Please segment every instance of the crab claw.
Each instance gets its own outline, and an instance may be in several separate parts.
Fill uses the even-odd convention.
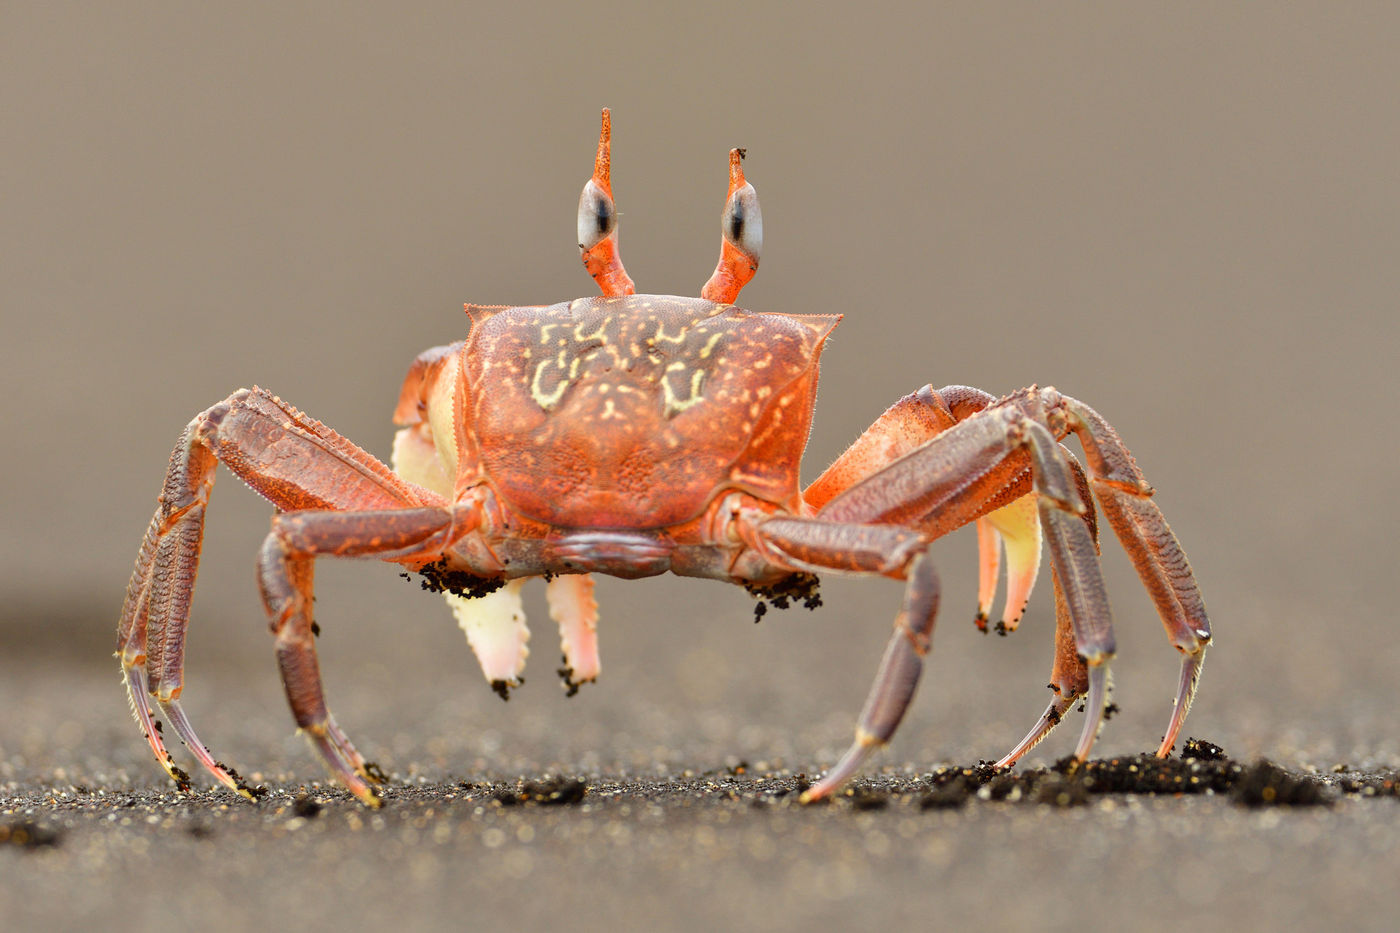
[[[979,629],[986,631],[998,579],[1001,551],[1005,550],[1007,569],[1006,605],[995,631],[1003,635],[1016,630],[1038,575],[1041,553],[1042,534],[1035,494],[1029,494],[977,520],[979,551],[979,597],[977,623]]]
[[[502,588],[484,596],[469,599],[448,593],[446,598],[482,668],[483,673],[492,687],[506,700],[511,687],[519,686],[528,654],[529,631],[526,622],[521,596],[524,578],[508,581]]]
[[[559,672],[569,696],[574,695],[581,684],[595,681],[600,671],[600,663],[596,633],[598,605],[593,595],[594,582],[589,574],[554,576],[545,587],[551,616],[559,626],[564,665]]]

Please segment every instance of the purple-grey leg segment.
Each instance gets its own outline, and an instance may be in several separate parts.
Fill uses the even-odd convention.
[[[1088,666],[1075,644],[1073,626],[1058,574],[1052,570],[1052,584],[1056,609],[1055,652],[1049,687],[1055,693],[1044,713],[1023,739],[994,765],[998,768],[1009,768],[1040,742],[1058,725],[1077,700],[1086,694],[1089,688]],[[1084,517],[1097,542],[1096,527],[1090,523],[1093,513],[1091,509]]]
[[[242,389],[196,416],[181,434],[172,453],[156,510],[145,534],[127,590],[117,634],[117,648],[133,711],[156,758],[181,788],[190,787],[189,776],[174,764],[152,711],[152,698],[196,757],[220,782],[246,796],[253,795],[233,771],[216,761],[194,731],[179,702],[183,687],[183,658],[208,498],[220,461],[283,512],[311,509],[361,511],[407,509],[441,501],[439,496],[404,481],[374,457],[263,389]],[[329,734],[353,761],[359,758],[331,721]]]
[[[805,803],[828,795],[852,776],[872,751],[884,745],[895,731],[913,697],[931,641],[939,600],[939,581],[932,561],[926,554],[927,541],[915,531],[887,525],[865,525],[829,522],[821,519],[775,518],[740,530],[743,535],[778,565],[801,570],[833,570],[903,577],[906,581],[904,601],[858,723],[854,741],[835,767],[801,796]]]
[[[967,523],[1012,497],[1034,490],[1055,578],[1059,582],[1076,650],[1090,669],[1085,686],[1089,693],[1088,718],[1076,753],[1086,756],[1101,723],[1106,693],[1107,665],[1115,650],[1111,613],[1099,563],[1091,506],[1083,498],[1084,482],[1055,434],[1067,432],[1062,414],[1054,424],[1047,412],[1047,399],[1058,400],[1058,392],[1026,389],[972,414],[884,468],[836,495],[818,513],[817,518],[839,523],[888,522],[915,528],[932,538]],[[823,782],[824,792],[833,785]]]
[[[929,650],[939,602],[939,580],[932,561],[925,553],[916,557],[910,566],[904,601],[860,717],[853,742],[841,758],[820,780],[801,795],[800,800],[804,803],[827,797],[855,774],[871,752],[888,743],[911,702],[923,669],[923,660]]]
[[[1193,699],[1206,652],[1212,638],[1210,624],[1196,580],[1184,552],[1157,505],[1149,497],[1154,493],[1114,429],[1095,410],[1073,398],[1062,397],[1062,404],[1068,416],[1068,426],[1077,434],[1088,458],[1094,492],[1107,519],[1134,564],[1157,609],[1171,642],[1183,655],[1178,688],[1169,725],[1157,753],[1159,758],[1170,754]]]
[[[312,628],[312,568],[316,556],[432,559],[446,549],[460,532],[454,519],[459,518],[452,507],[433,506],[398,510],[354,512],[297,512],[276,516],[259,558],[259,579],[274,638],[280,672],[294,718],[334,777],[366,805],[378,805],[377,777],[367,769],[365,761],[333,719],[326,704]],[[473,520],[461,524],[474,528]]]

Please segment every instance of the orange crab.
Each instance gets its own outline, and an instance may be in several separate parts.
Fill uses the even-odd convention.
[[[1211,635],[1205,608],[1185,555],[1152,499],[1152,490],[1113,428],[1090,407],[1051,388],[1030,387],[999,398],[969,387],[923,388],[896,402],[810,486],[798,484],[823,344],[840,316],[756,313],[732,304],[758,266],[763,230],[757,197],[742,170],[743,149],[731,151],[720,260],[699,298],[636,294],[618,255],[617,216],[610,186],[610,117],[604,109],[594,172],[579,200],[578,230],[583,262],[604,294],[548,306],[465,306],[472,323],[466,340],[427,351],[411,365],[395,413],[394,469],[263,389],[240,390],[195,417],[179,438],[128,588],[118,631],[118,651],[134,712],[156,757],[182,788],[190,782],[165,748],[152,711],[152,698],[195,757],[221,782],[248,796],[253,792],[199,740],[181,707],[184,644],[209,492],[220,461],[278,509],[258,559],[259,581],[291,710],[334,777],[365,804],[376,805],[383,775],[358,752],[326,708],[315,647],[312,570],[318,556],[378,558],[419,574],[451,602],[488,679],[503,695],[519,678],[528,649],[518,590],[529,577],[545,577],[550,610],[561,629],[569,691],[598,674],[592,572],[634,579],[668,572],[739,583],[762,598],[813,600],[818,572],[877,574],[904,581],[904,599],[849,750],[803,797],[829,796],[892,736],[912,697],[930,644],[941,588],[927,549],[930,541],[975,520],[981,548],[978,624],[985,629],[1005,542],[1009,601],[999,629],[1014,627],[1036,574],[1043,535],[1050,553],[1057,614],[1051,703],[1028,735],[997,763],[1008,767],[1049,732],[1074,702],[1087,695],[1087,717],[1074,754],[1087,757],[1103,717],[1114,635],[1098,559],[1095,499],[1136,566],[1183,661],[1174,707],[1158,756],[1170,753],[1189,707]],[[1076,434],[1087,457],[1088,473],[1059,441]]]

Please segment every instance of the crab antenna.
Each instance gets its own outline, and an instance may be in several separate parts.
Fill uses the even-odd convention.
[[[701,291],[701,297],[718,303],[731,304],[757,271],[762,243],[762,219],[755,189],[745,180],[742,164],[746,151],[740,148],[730,150],[728,195],[722,218],[722,241],[721,254],[714,272]]]
[[[593,175],[585,185],[579,201],[578,235],[583,264],[606,297],[635,294],[635,285],[624,269],[618,250],[617,214],[612,194],[610,174],[611,162],[610,153],[611,131],[610,111],[604,107],[601,116],[601,127]]]

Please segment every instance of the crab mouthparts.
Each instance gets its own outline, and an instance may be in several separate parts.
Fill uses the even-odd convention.
[[[570,573],[600,573],[631,579],[662,574],[669,570],[671,556],[676,544],[668,538],[656,533],[625,531],[589,531],[573,533],[553,539],[546,544],[543,556],[548,563]]]

